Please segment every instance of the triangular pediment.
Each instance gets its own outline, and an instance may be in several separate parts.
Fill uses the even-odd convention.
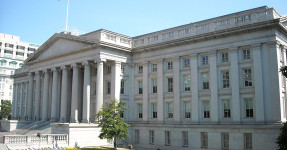
[[[34,54],[25,61],[25,63],[35,61],[47,59],[52,58],[59,55],[68,54],[79,50],[80,49],[87,47],[93,44],[93,42],[89,41],[87,41],[81,37],[70,35],[54,34],[53,36],[42,45],[39,48]]]

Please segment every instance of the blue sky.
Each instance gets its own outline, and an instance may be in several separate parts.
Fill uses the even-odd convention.
[[[90,32],[102,28],[130,36],[136,36],[189,23],[224,15],[253,8],[263,6],[273,7],[282,15],[287,14],[287,0],[241,0],[239,1],[231,0],[149,0],[70,0],[69,11],[69,20],[68,25],[83,32]],[[51,36],[55,33],[60,32],[65,26],[67,0],[0,0],[0,32],[20,36],[22,41],[39,44],[43,43]]]

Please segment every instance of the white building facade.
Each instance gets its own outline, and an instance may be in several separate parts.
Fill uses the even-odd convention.
[[[0,34],[0,99],[3,100],[8,100],[12,101],[13,93],[13,83],[14,81],[12,77],[9,76],[14,75],[15,70],[19,68],[24,64],[24,60],[40,46],[23,42],[20,41],[20,37],[18,36],[1,33]]]
[[[286,65],[287,33],[287,17],[279,14],[272,8],[260,7],[257,8],[223,16],[151,33],[132,38],[124,35],[101,29],[81,36],[62,34],[55,34],[25,61],[25,65],[16,71],[15,80],[13,111],[13,117],[22,120],[36,121],[38,120],[54,122],[52,132],[57,130],[57,123],[96,123],[94,116],[100,109],[102,105],[113,99],[122,100],[128,109],[122,116],[131,126],[128,142],[137,147],[160,149],[276,149],[275,141],[280,131],[281,123],[286,121],[286,80],[279,71],[280,67]]]

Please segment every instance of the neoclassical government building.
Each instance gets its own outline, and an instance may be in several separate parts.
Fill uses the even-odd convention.
[[[95,114],[100,110],[101,106],[113,99],[122,100],[128,109],[121,115],[130,126],[130,134],[126,142],[136,147],[158,149],[228,149],[233,150],[244,149],[248,150],[253,149],[268,150],[277,148],[275,141],[280,131],[281,123],[286,121],[286,78],[279,72],[279,68],[286,65],[287,33],[287,16],[278,14],[275,9],[264,6],[239,12],[133,37],[128,36],[102,29],[79,36],[62,33],[56,33],[51,37],[34,53],[26,59],[23,67],[15,72],[14,79],[13,112],[12,117],[20,121],[50,121],[52,133],[69,133],[69,145],[99,145],[95,140],[85,144],[83,139],[90,136],[94,130],[100,131],[96,126]]]

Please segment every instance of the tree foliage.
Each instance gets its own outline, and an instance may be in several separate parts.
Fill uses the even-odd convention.
[[[118,102],[116,100],[112,100],[107,106],[102,106],[101,111],[99,111],[96,115],[96,116],[98,120],[99,127],[102,127],[101,132],[101,133],[99,136],[100,139],[106,139],[113,140],[114,142],[114,147],[116,148],[117,145],[116,144],[117,139],[119,139],[124,140],[129,134],[128,130],[129,126],[128,124],[124,122],[124,120],[120,115],[121,113],[122,115],[127,108],[124,105],[122,101]]]
[[[280,68],[280,72],[282,72],[283,76],[287,77],[287,66],[284,66]]]
[[[12,113],[12,105],[10,101],[8,100],[2,100],[1,103],[0,117],[1,119],[4,118],[10,118]]]
[[[287,148],[287,123],[283,123],[283,125],[280,130],[281,132],[279,136],[278,135],[277,140],[276,142],[278,145],[278,150],[286,150]]]

